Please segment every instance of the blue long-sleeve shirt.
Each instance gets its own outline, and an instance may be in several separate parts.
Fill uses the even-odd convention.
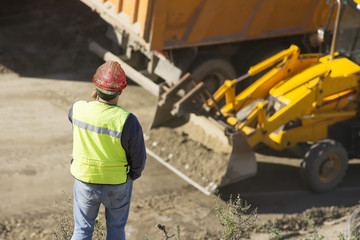
[[[140,177],[145,165],[146,157],[146,150],[144,142],[143,133],[142,128],[136,116],[130,113],[127,118],[124,125],[122,132],[121,139],[121,144],[126,153],[127,160],[130,167],[130,171],[129,174],[132,180],[134,180]],[[69,108],[68,117],[71,123],[72,121],[73,109],[73,105]]]

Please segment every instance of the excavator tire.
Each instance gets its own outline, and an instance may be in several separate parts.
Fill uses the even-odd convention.
[[[312,145],[305,155],[304,161],[303,163],[302,174],[305,179],[309,188],[315,192],[324,192],[329,191],[335,188],[342,180],[346,172],[348,165],[348,160],[347,153],[344,147],[339,143],[333,140],[329,139],[324,139],[326,140],[321,140]]]

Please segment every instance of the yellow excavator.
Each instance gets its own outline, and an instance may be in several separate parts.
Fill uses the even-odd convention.
[[[340,183],[346,172],[349,158],[360,157],[359,83],[360,77],[360,0],[333,0],[331,4],[331,13],[328,19],[335,18],[333,27],[326,26],[318,31],[318,36],[321,41],[330,42],[327,53],[301,54],[299,47],[293,45],[288,48],[250,68],[246,74],[234,80],[228,80],[213,94],[208,92],[204,83],[198,82],[187,74],[177,85],[170,87],[162,86],[156,115],[153,124],[154,128],[167,124],[171,118],[185,112],[192,111],[220,127],[229,140],[232,149],[227,168],[220,181],[214,183],[216,187],[228,184],[256,174],[257,166],[254,152],[269,152],[275,155],[290,153],[303,158],[302,171],[308,186],[315,192],[324,192],[333,189]],[[236,88],[237,84],[254,76],[258,78],[249,86],[240,92]],[[186,94],[180,90],[191,80],[195,85]]]

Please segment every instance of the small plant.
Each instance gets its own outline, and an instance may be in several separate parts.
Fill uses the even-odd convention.
[[[360,240],[360,230],[359,226],[355,227],[354,227],[352,231],[352,235],[350,239],[348,240]]]
[[[347,238],[346,239],[344,235],[341,235],[339,238],[339,240],[360,240],[360,231],[359,227],[355,227],[352,229],[351,236]]]
[[[71,239],[73,233],[73,229],[74,223],[72,213],[68,211],[63,211],[62,209],[62,215],[59,216],[57,222],[58,230],[52,233],[53,240],[67,240]],[[105,227],[104,226],[99,220],[99,215],[95,222],[94,228],[93,239],[100,240],[101,240],[105,239],[106,231]],[[61,205],[65,205],[66,210],[67,209],[72,208],[72,198],[68,196],[67,196],[63,203],[56,201],[54,202],[57,207],[57,208],[61,208]]]
[[[181,226],[177,225],[177,239],[180,240],[181,240],[180,233],[181,232],[180,227]]]
[[[105,239],[106,231],[105,227],[104,226],[101,221],[100,222],[99,215],[95,221],[93,237],[93,239],[99,240],[103,240]]]
[[[165,239],[167,240],[172,238],[175,237],[175,234],[169,235],[168,231],[166,229],[165,225],[157,224],[156,227],[161,230],[164,234]],[[177,225],[177,240],[181,240],[180,235],[180,227],[181,226]]]
[[[217,202],[215,208],[217,215],[218,220],[223,228],[222,235],[222,239],[227,240],[247,239],[254,228],[254,224],[256,220],[257,216],[257,208],[249,213],[248,212],[250,209],[251,205],[241,199],[239,194],[234,201],[230,195],[230,198],[226,205],[220,204],[219,197],[217,198]]]
[[[271,227],[265,228],[267,227],[263,227],[262,230],[264,230],[269,233],[269,238],[267,239],[272,240],[280,240],[284,239],[284,238],[280,230],[275,226],[274,222],[273,221]]]
[[[324,236],[318,234],[317,230],[316,229],[312,220],[308,217],[306,217],[307,222],[312,229],[313,230],[311,235],[310,238],[306,238],[302,240],[323,240],[324,238]]]

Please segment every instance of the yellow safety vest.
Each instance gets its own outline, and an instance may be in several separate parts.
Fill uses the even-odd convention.
[[[126,153],[121,144],[121,135],[124,124],[129,114],[129,112],[119,106],[114,106],[96,101],[77,101],[73,106],[73,113],[72,117],[73,129],[73,161],[71,165],[71,172],[73,176],[79,180],[90,183],[105,184],[120,184],[127,181],[127,164]]]

